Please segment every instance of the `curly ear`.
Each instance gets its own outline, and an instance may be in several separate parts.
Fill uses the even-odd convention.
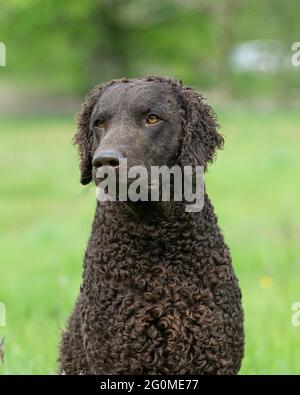
[[[97,101],[102,94],[103,86],[99,85],[94,88],[86,97],[84,101],[80,112],[78,116],[78,125],[76,133],[73,139],[73,143],[78,146],[80,159],[80,165],[81,175],[80,182],[84,185],[88,184],[92,179],[92,149],[93,137],[92,132],[90,129],[90,119],[95,105]]]
[[[73,143],[78,146],[80,159],[80,165],[81,175],[80,182],[85,185],[91,182],[92,178],[92,156],[93,134],[90,128],[90,121],[93,110],[95,105],[104,91],[111,86],[117,83],[126,82],[130,81],[126,78],[112,80],[102,85],[98,85],[86,96],[84,101],[80,112],[78,116],[78,125],[77,130],[73,138]]]
[[[81,173],[80,182],[84,185],[88,184],[92,179],[92,133],[90,129],[90,120],[92,113],[94,107],[98,99],[101,94],[102,86],[97,86],[87,95],[82,105],[81,110],[78,116],[78,125],[76,133],[74,136],[73,141],[74,145],[78,145],[80,160],[80,169]]]
[[[182,166],[192,165],[193,166],[204,166],[206,168],[208,163],[212,162],[214,158],[216,150],[223,148],[224,140],[222,135],[218,133],[219,125],[217,121],[216,116],[213,110],[205,101],[203,97],[191,88],[187,88],[181,87],[181,91],[180,95],[182,100],[182,104],[185,111],[185,115],[183,121],[183,126],[184,134],[181,151],[179,159]]]

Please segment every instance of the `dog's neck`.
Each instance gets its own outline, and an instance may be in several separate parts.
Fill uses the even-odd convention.
[[[108,252],[105,259],[109,259],[120,267],[126,267],[136,260],[141,255],[146,259],[145,270],[148,270],[148,263],[156,259],[168,259],[169,254],[182,254],[182,247],[191,252],[194,248],[198,248],[202,241],[210,238],[215,239],[220,232],[215,214],[208,197],[205,196],[203,209],[199,212],[185,212],[185,205],[180,202],[170,203],[170,206],[146,202],[132,205],[125,202],[97,202],[97,206],[90,239],[94,264],[98,266],[98,262],[103,261],[103,249],[107,248],[109,252],[112,245],[119,248],[111,257]],[[185,254],[181,259],[188,260],[189,254]],[[134,263],[131,270],[135,270]],[[139,265],[139,271],[143,269]]]
[[[181,202],[141,202],[132,202],[128,201],[118,207],[119,211],[126,214],[128,220],[134,222],[142,224],[154,225],[158,225],[162,222],[169,221],[174,217],[178,217],[184,212],[184,208]]]
[[[111,223],[114,226],[119,226],[123,228],[127,224],[129,228],[135,228],[140,230],[144,228],[151,227],[158,228],[168,226],[188,226],[189,223],[206,222],[209,217],[211,222],[216,222],[214,212],[208,197],[205,193],[204,201],[204,205],[202,210],[198,212],[186,212],[186,204],[183,202],[132,202],[128,201],[124,202],[97,202],[96,216],[95,220],[105,218],[107,223]]]

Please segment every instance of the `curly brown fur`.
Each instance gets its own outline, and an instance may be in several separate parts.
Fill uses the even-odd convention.
[[[91,235],[85,255],[83,281],[77,303],[61,342],[60,371],[70,374],[236,374],[240,367],[244,349],[243,315],[240,290],[232,266],[229,250],[225,243],[209,198],[205,193],[204,209],[200,212],[190,213],[185,212],[183,203],[113,202],[97,203]],[[166,105],[171,114],[172,129],[176,135],[167,148],[170,153],[166,157],[165,142],[160,142],[161,149],[156,150],[158,160],[165,155],[168,164],[193,165],[206,165],[213,160],[216,149],[222,147],[223,139],[217,130],[218,126],[213,111],[193,89],[184,87],[172,78],[148,77],[143,79],[129,80],[125,79],[113,81],[107,85],[96,87],[86,99],[79,117],[79,127],[74,140],[79,147],[81,162],[81,180],[84,185],[93,179],[92,157],[97,148],[91,125],[91,118],[104,92],[116,96],[122,93],[124,84],[129,84],[132,93],[151,85],[154,91],[161,85],[167,96]],[[127,147],[133,158],[137,153],[150,161],[155,153],[146,151],[144,138],[134,135],[139,150],[134,151],[133,143]],[[133,129],[126,126],[125,137],[131,139],[130,133],[139,133]],[[120,143],[119,135],[111,140],[115,144]],[[155,149],[155,140],[151,140]],[[166,126],[164,133],[169,133]]]

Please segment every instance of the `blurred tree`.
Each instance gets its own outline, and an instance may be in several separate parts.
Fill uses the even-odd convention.
[[[81,94],[97,83],[114,78],[150,74],[172,75],[177,78],[181,78],[187,83],[198,85],[205,89],[216,88],[225,92],[249,91],[259,88],[258,82],[268,78],[255,75],[233,75],[229,61],[231,49],[238,43],[245,40],[276,38],[290,49],[291,41],[299,41],[300,27],[297,21],[296,0],[264,0],[226,0],[222,1],[196,0],[101,0],[87,1],[75,0],[64,2],[57,0],[0,0],[0,40],[7,45],[7,66],[5,70],[0,70],[1,79],[20,86],[48,92],[75,93]],[[295,86],[295,72],[292,76],[287,72],[280,77],[286,82],[292,80]],[[272,81],[272,87],[277,81]],[[271,85],[266,85],[268,90]]]
[[[9,54],[9,63],[5,74],[22,85],[26,74],[26,83],[49,89],[67,91],[85,91],[97,82],[119,77],[148,73],[161,73],[172,74],[176,77],[186,77],[189,82],[202,81],[206,84],[210,77],[210,61],[213,57],[213,52],[209,55],[209,48],[213,47],[213,34],[214,26],[208,15],[199,8],[196,16],[193,8],[183,7],[179,2],[168,0],[107,0],[88,2],[77,0],[65,3],[58,0],[30,0],[26,2],[19,0],[13,0],[9,3],[0,2],[0,38],[7,43]]]

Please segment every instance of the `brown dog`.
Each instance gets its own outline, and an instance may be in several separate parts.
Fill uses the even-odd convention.
[[[71,374],[237,374],[243,356],[244,336],[240,289],[232,267],[230,255],[209,199],[205,194],[203,211],[187,214],[181,202],[98,202],[89,243],[85,254],[83,282],[75,308],[61,342],[60,372]],[[217,124],[213,111],[193,89],[184,87],[174,79],[155,77],[128,80],[122,79],[95,88],[86,99],[79,117],[79,127],[74,139],[81,156],[81,182],[86,185],[94,178],[97,169],[106,164],[117,168],[120,158],[127,158],[129,167],[141,163],[147,168],[153,165],[205,166],[213,160],[216,149],[222,147],[223,139],[217,130]]]

